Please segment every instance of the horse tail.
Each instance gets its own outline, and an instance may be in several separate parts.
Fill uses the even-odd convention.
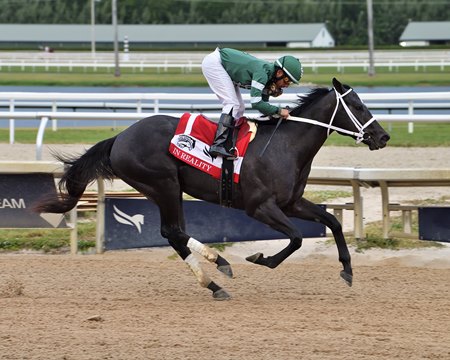
[[[113,137],[102,141],[93,146],[82,155],[78,157],[71,157],[59,154],[54,155],[56,159],[64,163],[67,168],[65,171],[58,184],[58,195],[56,199],[54,196],[47,196],[39,200],[37,204],[33,206],[33,210],[37,212],[54,213],[64,213],[74,208],[83,194],[88,185],[100,177],[112,180],[115,176],[110,161],[110,155],[111,149],[117,137]]]

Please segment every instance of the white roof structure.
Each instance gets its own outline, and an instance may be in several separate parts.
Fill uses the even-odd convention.
[[[450,21],[434,21],[432,22],[409,22],[405,29],[400,37],[400,46],[427,46],[431,44],[446,44],[450,43]]]
[[[123,40],[126,35],[131,43],[151,46],[203,46],[233,44],[263,46],[314,47],[333,47],[336,43],[323,22],[309,24],[188,24],[166,25],[118,25],[119,42]],[[5,43],[39,44],[63,46],[67,44],[79,44],[90,43],[92,38],[92,25],[16,24],[0,24],[0,42]],[[112,43],[114,30],[112,25],[95,25],[95,39],[97,43]]]

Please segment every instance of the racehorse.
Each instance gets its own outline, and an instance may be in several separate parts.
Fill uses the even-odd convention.
[[[241,167],[240,180],[235,186],[232,202],[234,208],[245,210],[246,214],[282,233],[290,240],[287,246],[275,255],[266,257],[261,252],[247,257],[248,261],[274,269],[302,245],[302,235],[288,217],[294,217],[319,222],[331,229],[343,268],[340,275],[350,287],[353,279],[350,256],[340,224],[334,216],[322,208],[302,197],[311,168],[312,160],[331,132],[336,131],[366,144],[372,150],[384,148],[390,137],[378,123],[353,89],[333,78],[333,88],[317,88],[299,98],[298,105],[290,111],[290,118],[280,123],[275,134],[273,125],[260,125],[255,138],[249,145]],[[219,203],[219,180],[178,160],[169,153],[168,149],[179,119],[164,115],[155,115],[139,121],[115,136],[97,143],[83,154],[72,157],[55,155],[68,166],[60,181],[58,198],[44,198],[35,205],[36,212],[64,213],[74,208],[89,183],[99,178],[110,179],[119,178],[158,205],[161,219],[160,233],[188,265],[201,285],[211,290],[214,299],[223,300],[231,298],[228,292],[208,277],[192,250],[217,265],[217,269],[228,276],[233,277],[231,266],[216,250],[203,244],[186,233],[182,201],[183,192],[203,201]]]

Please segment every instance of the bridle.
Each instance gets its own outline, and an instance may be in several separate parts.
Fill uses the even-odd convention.
[[[356,137],[356,143],[358,144],[364,140],[365,131],[363,131],[377,119],[373,116],[370,120],[363,124],[357,119],[348,107],[343,98],[354,89],[351,88],[341,95],[334,87],[336,98],[336,105],[331,118],[328,124],[320,122],[316,120],[306,118],[290,116],[286,119],[288,120],[307,123],[320,126],[327,128],[327,136],[329,136],[331,131],[334,130],[346,134]],[[353,123],[358,131],[356,132],[345,129],[332,125],[336,115],[340,103],[342,105],[350,119]]]

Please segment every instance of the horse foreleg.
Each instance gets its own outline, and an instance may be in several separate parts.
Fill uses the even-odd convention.
[[[274,268],[281,264],[284,260],[301,247],[302,243],[302,234],[274,202],[274,201],[269,200],[265,203],[260,205],[253,214],[248,214],[256,219],[268,225],[275,230],[285,234],[290,240],[288,245],[278,253],[272,256],[264,257],[263,253],[257,253],[246,258],[247,261],[257,264],[266,266],[270,268]]]
[[[349,286],[352,286],[352,281],[353,275],[351,263],[351,259],[342,229],[342,226],[334,216],[321,207],[303,198],[302,197],[287,213],[288,216],[292,216],[307,220],[319,222],[325,225],[332,231],[338,251],[339,259],[343,266],[343,271],[341,271],[340,275]]]

